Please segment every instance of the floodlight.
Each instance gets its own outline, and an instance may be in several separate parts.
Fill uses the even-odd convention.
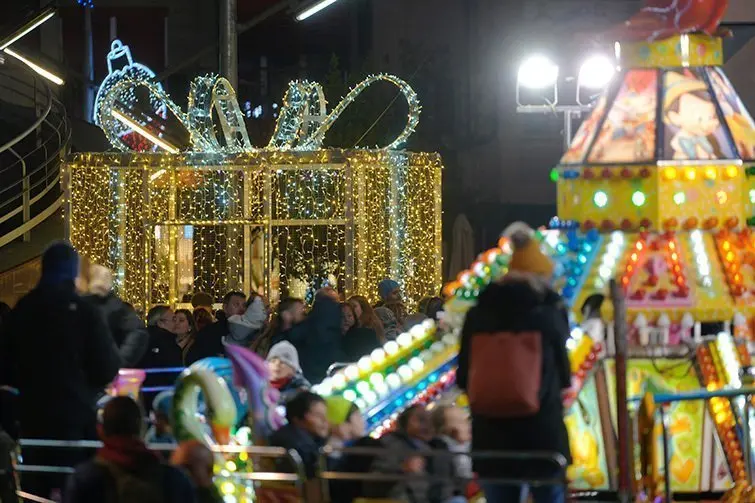
[[[555,85],[557,81],[559,72],[559,67],[545,56],[539,55],[535,55],[525,60],[519,67],[517,80],[519,85],[532,89],[543,89]]]
[[[602,89],[611,81],[616,71],[615,66],[609,58],[601,55],[597,55],[589,58],[583,63],[579,71],[578,81],[580,87],[591,89]]]

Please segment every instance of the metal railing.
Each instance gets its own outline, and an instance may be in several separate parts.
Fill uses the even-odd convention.
[[[233,472],[226,470],[222,472],[222,478],[240,481],[269,482],[285,484],[290,486],[302,497],[302,501],[306,501],[306,492],[304,488],[306,476],[302,459],[296,451],[275,447],[212,446],[213,452],[224,454],[234,454],[247,453],[250,459],[261,460],[265,459],[280,460],[286,460],[293,468],[292,472],[265,471],[264,464],[256,463],[254,471],[246,472]],[[41,439],[20,439],[19,444],[21,449],[28,448],[60,449],[73,450],[96,450],[103,446],[102,442],[89,440],[69,441]],[[74,468],[69,466],[35,465],[29,465],[18,463],[15,470],[22,475],[26,473],[68,475],[74,473]],[[25,500],[45,503],[53,501],[44,497],[23,491],[23,480],[22,487],[17,491],[17,495]],[[152,450],[159,452],[172,452],[178,446],[161,444],[151,444],[147,446]]]
[[[487,460],[520,464],[526,462],[542,463],[552,475],[535,478],[516,478],[510,477],[470,479],[460,476],[450,478],[429,474],[394,474],[369,472],[359,473],[331,471],[327,467],[327,457],[335,454],[377,457],[386,454],[387,449],[360,447],[340,448],[326,447],[320,451],[319,466],[314,479],[308,480],[303,460],[296,451],[275,447],[213,446],[212,451],[222,454],[235,454],[246,453],[255,463],[254,471],[247,472],[222,472],[222,478],[241,481],[270,482],[283,484],[295,490],[304,503],[310,496],[307,485],[320,492],[318,501],[330,501],[329,483],[336,481],[350,481],[384,483],[389,482],[403,483],[421,480],[431,483],[446,482],[471,482],[507,485],[527,485],[532,487],[559,486],[568,491],[566,472],[566,459],[559,453],[482,452],[454,453],[444,450],[432,450],[408,453],[427,458],[452,458],[463,456],[473,460]],[[70,441],[39,439],[21,439],[19,443],[22,449],[93,450],[103,447],[101,442],[88,440]],[[27,465],[19,463],[15,469],[22,475],[26,473],[67,475],[74,472],[74,468],[67,466]],[[289,471],[264,471],[269,467],[259,463],[262,459],[284,460],[293,468]],[[46,503],[51,500],[24,491],[22,486],[16,493],[25,500]],[[169,452],[175,450],[176,445],[153,444],[148,446],[152,451]]]
[[[3,118],[15,122],[33,119],[20,133],[0,145],[0,248],[20,237],[27,241],[31,230],[55,212],[62,204],[62,192],[60,188],[60,171],[62,161],[68,150],[71,131],[64,106],[55,96],[46,81],[21,65],[6,60],[0,67],[0,94],[4,111]]]
[[[328,457],[334,454],[374,457],[378,457],[386,454],[386,448],[376,447],[348,447],[336,448],[328,446],[320,450],[318,478],[321,483],[321,490],[325,501],[329,501],[330,482],[339,481],[386,483],[405,483],[419,480],[435,483],[475,482],[481,484],[502,485],[506,486],[525,485],[532,487],[555,486],[563,487],[564,494],[568,494],[568,480],[566,474],[567,462],[564,456],[559,453],[543,452],[510,452],[488,451],[471,451],[467,453],[450,452],[446,450],[413,451],[407,448],[405,455],[436,459],[454,459],[462,457],[472,460],[485,460],[516,464],[537,463],[553,466],[552,476],[520,478],[503,476],[492,478],[468,478],[457,475],[451,477],[427,474],[378,473],[372,470],[365,472],[342,472],[328,470]],[[541,464],[536,471],[544,471]]]

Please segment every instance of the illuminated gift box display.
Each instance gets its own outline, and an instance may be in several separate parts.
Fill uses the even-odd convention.
[[[66,215],[71,241],[83,255],[114,270],[117,292],[137,307],[179,303],[185,294],[204,290],[218,300],[228,290],[260,291],[274,300],[286,295],[312,300],[315,291],[328,283],[348,295],[360,294],[376,301],[377,284],[386,277],[397,279],[410,306],[441,287],[441,160],[438,154],[397,151],[417,126],[420,107],[415,93],[404,81],[390,75],[374,75],[359,84],[328,114],[321,85],[309,82],[292,82],[284,98],[271,142],[261,149],[250,145],[235,93],[226,80],[215,76],[199,77],[191,85],[188,111],[182,111],[146,71],[128,70],[133,63],[129,52],[125,67],[112,71],[98,94],[96,107],[97,121],[120,153],[74,154],[65,165]],[[406,128],[384,148],[343,150],[322,148],[323,138],[343,110],[376,81],[386,81],[397,86],[410,105]],[[110,57],[122,56],[127,47],[115,42]]]

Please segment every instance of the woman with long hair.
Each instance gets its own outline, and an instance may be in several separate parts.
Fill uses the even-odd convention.
[[[266,358],[269,350],[274,343],[281,342],[275,337],[288,331],[303,318],[305,305],[301,299],[289,297],[280,301],[270,322],[262,334],[255,339],[251,345],[251,349],[263,358]]]
[[[176,343],[181,348],[183,360],[185,360],[189,349],[194,344],[197,332],[195,321],[193,314],[189,309],[180,309],[175,311],[174,320],[174,332],[176,336]]]
[[[215,322],[215,320],[211,310],[204,306],[197,306],[194,310],[193,314],[197,332],[201,331],[205,327]]]
[[[373,308],[365,297],[360,295],[354,295],[347,300],[354,310],[357,318],[361,327],[368,328],[374,330],[379,343],[382,344],[386,343],[386,338],[384,328],[382,322],[375,312]]]

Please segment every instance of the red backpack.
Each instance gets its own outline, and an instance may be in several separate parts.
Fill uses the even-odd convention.
[[[477,415],[493,418],[503,418],[526,417],[536,414],[540,408],[540,392],[542,376],[542,334],[538,331],[478,333],[472,335],[470,352],[467,391],[471,412]]]

